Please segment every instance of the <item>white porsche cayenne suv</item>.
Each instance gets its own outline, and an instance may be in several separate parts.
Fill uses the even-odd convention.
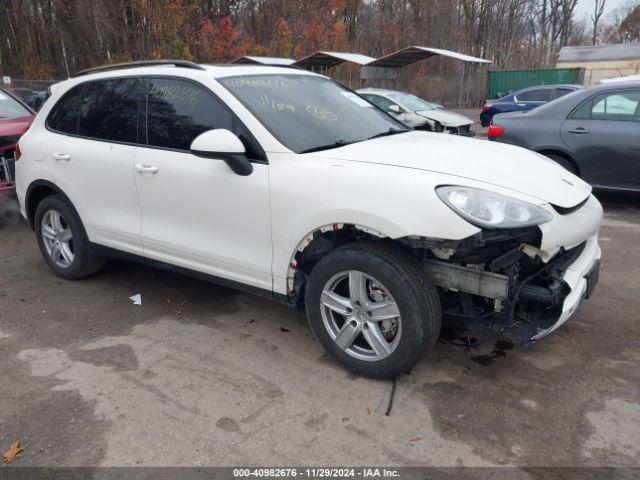
[[[108,257],[120,256],[193,275],[305,308],[312,332],[332,357],[354,373],[376,378],[391,378],[412,368],[437,340],[443,323],[459,329],[492,329],[520,344],[535,342],[561,326],[591,293],[598,278],[600,251],[597,240],[603,212],[589,185],[546,158],[521,148],[434,133],[410,130],[353,92],[323,76],[296,69],[261,66],[212,66],[180,61],[150,61],[90,69],[56,85],[28,132],[21,138],[17,155],[17,191],[22,213],[34,230],[44,259],[58,276],[73,280],[98,272]]]

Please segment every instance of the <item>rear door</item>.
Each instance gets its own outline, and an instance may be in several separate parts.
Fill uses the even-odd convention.
[[[516,111],[527,111],[535,108],[548,102],[552,99],[554,92],[553,88],[534,88],[518,94],[514,98],[515,105],[516,107]]]
[[[145,256],[157,260],[270,291],[272,287],[271,272],[271,246],[268,167],[264,155],[249,133],[230,110],[205,86],[185,79],[164,77],[146,79],[146,120],[143,143],[137,150],[134,164],[136,181],[142,208],[142,231]],[[222,159],[200,157],[190,153],[190,145],[199,134],[212,129],[228,129],[237,134],[245,145],[249,159],[254,160],[252,173],[247,176],[236,175]]]
[[[561,138],[571,152],[586,180],[596,185],[621,188],[640,188],[640,89],[621,89],[596,95],[586,100],[574,110],[561,126]]]
[[[42,162],[48,162],[47,171],[53,172],[55,182],[69,197],[80,216],[91,242],[136,254],[142,254],[140,209],[133,174],[133,162],[137,139],[137,122],[140,103],[140,80],[130,77],[87,82],[73,88],[60,99],[47,118],[47,136],[40,146],[44,149]]]

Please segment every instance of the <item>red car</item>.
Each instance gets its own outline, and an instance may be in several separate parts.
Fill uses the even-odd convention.
[[[17,142],[21,135],[25,133],[31,124],[35,116],[35,112],[23,102],[5,90],[0,89],[0,194],[14,193],[15,185],[13,181],[13,175],[9,160],[14,159]]]

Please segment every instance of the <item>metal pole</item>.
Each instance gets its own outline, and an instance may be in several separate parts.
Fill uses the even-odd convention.
[[[474,65],[470,65],[470,70],[472,75],[467,79],[465,104],[465,108],[469,105],[470,85],[471,79],[476,77],[473,75]]]
[[[459,99],[458,106],[461,107],[462,105],[462,100],[464,83],[465,71],[465,65],[466,64],[462,63],[461,72],[460,86],[459,93]]]

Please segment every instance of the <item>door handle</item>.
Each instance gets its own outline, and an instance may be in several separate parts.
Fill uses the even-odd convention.
[[[68,154],[60,153],[53,153],[51,157],[57,161],[69,161],[71,158],[72,157]]]
[[[568,130],[569,133],[578,134],[586,134],[590,133],[589,131],[582,127],[577,127],[576,129],[572,129]]]
[[[146,164],[136,164],[135,167],[138,172],[142,173],[155,174],[159,171],[159,167],[154,166]]]

